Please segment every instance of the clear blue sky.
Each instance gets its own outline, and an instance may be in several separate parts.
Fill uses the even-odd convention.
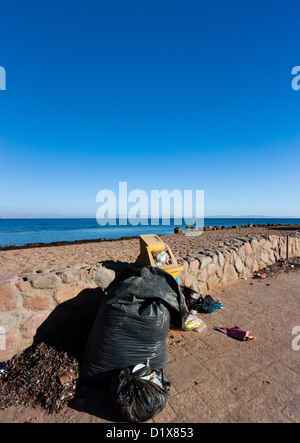
[[[300,63],[300,0],[60,0],[10,0],[1,4],[0,19],[0,65],[6,69],[6,91],[0,91],[0,215],[95,216],[97,208],[96,195],[100,189],[117,190],[119,181],[127,181],[129,190],[142,189],[149,193],[151,189],[203,189],[205,193],[205,215],[224,214],[238,215],[259,214],[273,216],[300,216],[299,198],[300,154],[300,92],[292,89],[292,68]]]

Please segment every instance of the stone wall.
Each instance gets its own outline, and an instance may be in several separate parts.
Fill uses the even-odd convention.
[[[254,273],[272,264],[281,259],[286,259],[287,245],[287,238],[274,235],[264,236],[260,236],[254,236],[242,237],[220,244],[212,249],[207,249],[198,254],[191,254],[183,260],[183,266],[184,270],[180,273],[179,282],[182,286],[186,286],[192,288],[196,285],[201,293],[214,289],[219,285],[239,279],[250,277]],[[289,257],[293,257],[300,256],[300,236],[289,236],[288,245]]]
[[[6,361],[32,344],[37,330],[55,308],[59,305],[75,297],[86,289],[101,288],[104,292],[108,287],[116,279],[116,274],[114,270],[106,268],[102,266],[74,265],[64,268],[59,268],[44,272],[21,275],[13,274],[1,276],[0,285],[0,361]]]
[[[19,275],[13,274],[0,276],[0,361],[5,361],[31,345],[38,329],[55,309],[63,303],[77,296],[88,289],[101,288],[104,292],[111,285],[124,276],[125,265],[114,269],[108,269],[99,263],[95,266],[83,265],[77,265],[40,272]],[[250,276],[255,272],[279,260],[286,258],[286,238],[278,236],[271,235],[266,237],[260,236],[253,236],[236,239],[213,248],[202,251],[198,254],[191,254],[182,261],[184,270],[179,274],[179,284],[191,287],[197,285],[202,294],[222,284]],[[289,236],[289,257],[300,256],[300,236]]]

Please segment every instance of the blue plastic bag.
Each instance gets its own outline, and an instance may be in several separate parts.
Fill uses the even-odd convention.
[[[223,305],[219,300],[215,301],[210,295],[206,295],[203,302],[201,306],[201,311],[205,313],[209,314],[213,312],[218,309],[223,309]]]

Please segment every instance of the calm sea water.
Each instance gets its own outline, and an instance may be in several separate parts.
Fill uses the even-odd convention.
[[[77,219],[72,218],[70,219],[0,219],[0,246],[17,245],[23,245],[31,243],[48,243],[60,241],[67,241],[99,239],[115,239],[123,237],[130,237],[153,233],[157,235],[170,234],[174,233],[174,226],[181,226],[173,220],[166,226],[161,219],[158,226],[151,226],[150,222],[148,226],[132,226],[128,224],[125,226],[120,225],[114,226],[99,226],[96,220],[89,218],[85,219],[81,218]],[[261,223],[300,224],[300,219],[274,218],[205,218],[204,223],[205,226],[223,226],[227,227],[235,225],[247,225],[250,223]],[[181,227],[185,230],[185,222]]]

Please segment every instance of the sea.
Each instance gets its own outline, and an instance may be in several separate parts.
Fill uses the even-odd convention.
[[[0,247],[16,245],[22,246],[28,244],[43,243],[47,244],[57,242],[70,242],[83,240],[108,239],[119,239],[125,237],[134,237],[145,234],[154,234],[158,235],[173,234],[175,226],[180,226],[185,231],[186,224],[173,219],[167,221],[163,219],[155,220],[153,225],[150,220],[143,220],[143,224],[135,226],[127,222],[117,220],[115,225],[100,226],[95,218],[52,218],[16,219],[0,218]],[[260,224],[276,223],[286,225],[300,224],[300,218],[225,218],[209,217],[202,220],[201,226],[223,226],[225,227],[242,225],[246,227],[249,223]]]

